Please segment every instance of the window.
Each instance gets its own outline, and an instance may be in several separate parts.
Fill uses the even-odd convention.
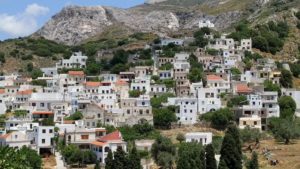
[[[85,140],[89,139],[89,135],[81,135],[81,139],[84,140]]]
[[[46,105],[44,103],[40,103],[40,107],[44,107]]]
[[[46,133],[46,129],[44,129],[43,128],[42,133]]]
[[[51,129],[50,128],[49,133],[53,133],[53,130]]]
[[[42,139],[42,144],[45,144],[45,139]]]
[[[254,121],[254,125],[257,125],[257,121]]]

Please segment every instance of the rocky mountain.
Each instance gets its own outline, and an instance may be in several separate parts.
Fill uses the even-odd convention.
[[[220,12],[215,14],[208,14],[209,12],[201,10],[201,7],[207,6],[207,8],[213,9],[218,6],[226,4],[228,0],[186,0],[181,1],[173,0],[141,5],[128,9],[124,9],[100,6],[92,7],[69,6],[62,9],[59,13],[55,15],[39,30],[34,34],[44,37],[44,38],[69,45],[76,45],[89,38],[102,33],[112,26],[116,25],[133,32],[152,32],[162,36],[166,36],[170,33],[182,29],[189,29],[197,26],[199,20],[205,18],[209,19],[216,24],[217,29],[223,29],[228,27],[242,17],[243,11],[234,9]],[[185,5],[183,1],[187,1]]]

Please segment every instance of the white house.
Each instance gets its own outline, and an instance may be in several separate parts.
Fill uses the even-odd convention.
[[[53,152],[53,148],[54,142],[53,137],[54,139],[54,126],[38,126],[34,127],[33,139],[34,145],[39,153],[46,152]]]
[[[212,133],[210,132],[193,132],[189,133],[186,133],[185,136],[185,141],[188,142],[195,142],[203,144],[201,145],[206,145],[212,143]]]
[[[198,110],[199,114],[203,114],[211,111],[215,111],[221,108],[222,108],[221,99],[220,94],[219,96],[218,89],[216,88],[198,88],[197,91]]]
[[[59,62],[56,65],[57,68],[69,68],[67,69],[74,68],[85,68],[86,66],[86,62],[88,58],[87,56],[82,55],[82,52],[77,52],[73,53],[71,57],[68,59],[63,59]]]
[[[109,149],[110,150],[113,152],[115,152],[119,146],[120,147],[126,152],[127,150],[127,143],[123,141],[123,138],[120,131],[116,131],[101,137],[95,141],[91,142],[90,145],[90,149],[96,154],[97,158],[100,162],[101,163],[105,164],[105,160],[108,154]]]
[[[197,122],[198,118],[197,100],[196,98],[180,97],[176,97],[174,98],[168,98],[168,105],[170,105],[179,106],[179,107],[176,111],[176,115],[177,117],[179,122],[183,124],[193,124]]]
[[[203,27],[214,28],[215,27],[214,23],[213,23],[209,20],[200,20],[199,23],[199,28],[205,28]]]
[[[261,117],[260,117],[256,115],[253,115],[249,117],[240,117],[239,120],[239,128],[242,129],[243,129],[248,126],[248,127],[258,129],[261,131],[262,127],[261,121]]]

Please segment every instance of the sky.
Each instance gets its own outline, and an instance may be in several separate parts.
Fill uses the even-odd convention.
[[[91,6],[95,6],[100,5],[118,7],[123,8],[127,8],[144,3],[144,0],[0,0],[0,40],[21,37],[30,35],[44,25],[52,16],[60,11],[64,7],[70,5]]]

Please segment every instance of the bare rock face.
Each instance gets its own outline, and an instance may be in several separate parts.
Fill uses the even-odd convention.
[[[52,17],[52,19],[45,24],[37,33],[37,34],[42,36],[47,39],[52,40],[70,45],[76,44],[83,40],[88,38],[102,31],[106,27],[113,24],[107,16],[106,11],[103,7],[99,6],[95,7],[79,7],[73,6],[64,8],[61,12]]]
[[[65,7],[62,11],[55,15],[39,30],[34,34],[45,38],[69,45],[76,45],[87,39],[104,32],[109,26],[116,25],[123,25],[125,27],[137,32],[152,32],[164,37],[173,31],[178,31],[182,28],[191,28],[197,26],[200,19],[207,18],[216,24],[217,28],[226,28],[240,17],[241,13],[235,11],[222,14],[218,16],[207,16],[199,11],[196,12],[187,10],[186,12],[177,12],[173,10],[169,10],[159,9],[152,5],[146,4],[147,5],[142,5],[136,8],[126,9],[122,9],[110,7],[97,6],[93,7],[85,7],[73,6]],[[150,7],[150,11],[148,7]]]

